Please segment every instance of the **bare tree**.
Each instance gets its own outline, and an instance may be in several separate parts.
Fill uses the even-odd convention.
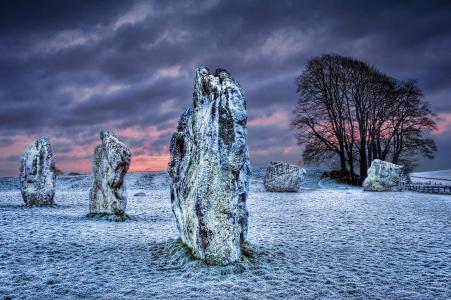
[[[297,91],[305,101],[299,101],[296,111],[298,118],[293,122],[298,132],[297,136],[299,143],[306,144],[306,150],[304,153],[304,158],[310,160],[315,158],[319,159],[325,156],[329,157],[335,155],[339,156],[341,171],[346,171],[346,160],[344,136],[345,135],[344,120],[345,103],[343,98],[337,89],[337,85],[339,70],[339,65],[333,61],[332,57],[318,57],[309,62],[306,67],[306,71],[297,80]]]
[[[437,149],[433,140],[428,138],[423,137],[424,133],[432,131],[437,128],[429,104],[422,100],[422,93],[415,81],[399,82],[396,93],[397,95],[398,111],[393,115],[395,126],[393,133],[392,163],[403,163],[409,168],[413,168],[416,164],[415,158],[419,155],[432,159]]]
[[[421,92],[415,81],[400,82],[383,74],[368,64],[351,58],[328,54],[311,59],[306,64],[305,69],[296,81],[299,98],[295,112],[295,117],[292,123],[295,129],[298,143],[304,145],[303,158],[306,162],[339,159],[341,173],[351,182],[361,182],[367,177],[367,170],[372,160],[376,158],[404,164],[410,168],[418,156],[432,158],[436,150],[435,144],[431,139],[425,138],[424,134],[435,129],[436,125],[428,104],[423,101]],[[358,178],[354,173],[359,170]]]

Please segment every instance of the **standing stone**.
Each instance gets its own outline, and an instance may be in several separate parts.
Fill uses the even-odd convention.
[[[304,169],[294,165],[283,162],[279,162],[271,161],[266,171],[266,174],[264,178],[264,186],[268,192],[298,192],[301,184],[304,178],[305,173],[306,173]]]
[[[127,203],[127,191],[124,179],[130,165],[131,159],[131,154],[127,146],[116,137],[112,131],[106,130],[102,130],[100,136],[102,143],[95,148],[94,154],[93,165],[94,179],[93,186],[90,191],[90,205],[89,207],[91,216],[100,215],[111,215],[118,218],[114,220],[123,220],[127,218],[125,211]]]
[[[246,203],[248,192],[248,178],[250,171],[250,166],[247,142],[247,118],[246,103],[239,85],[226,70],[217,69],[214,75],[205,68],[198,68],[195,72],[193,99],[193,106],[182,114],[177,129],[171,140],[170,151],[171,157],[169,168],[172,208],[182,241],[191,248],[194,256],[205,261],[207,264],[224,265],[232,263],[240,259],[241,253],[241,243],[247,238],[248,214]]]
[[[28,206],[37,205],[50,205],[54,204],[55,186],[56,181],[55,168],[52,151],[49,139],[48,137],[40,137],[26,149],[21,158],[20,177],[20,181],[21,191],[23,199]]]
[[[363,181],[363,187],[364,191],[373,191],[377,192],[386,191],[400,191],[400,183],[401,177],[403,170],[403,166],[398,165],[388,162],[377,159],[372,161],[371,167],[368,170],[368,174],[367,178]]]

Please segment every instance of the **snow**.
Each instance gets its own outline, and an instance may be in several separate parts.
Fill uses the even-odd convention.
[[[451,299],[451,197],[407,192],[387,192],[379,193],[363,192],[358,188],[336,189],[334,185],[323,184],[321,189],[311,179],[300,193],[268,193],[264,191],[261,175],[252,178],[248,207],[250,215],[249,240],[243,261],[227,267],[210,267],[192,258],[186,248],[177,241],[177,231],[170,205],[167,174],[145,174],[133,173],[126,176],[129,197],[127,212],[133,219],[121,223],[85,218],[88,212],[90,176],[57,177],[55,207],[25,207],[20,194],[18,178],[0,178],[0,297],[43,299],[64,298],[68,299],[85,298],[114,299],[121,298],[146,299],[229,298],[261,299],[270,298],[323,298],[338,299],[342,298]],[[132,196],[145,191],[145,196]]]
[[[419,172],[415,172],[411,173],[412,176],[425,177],[437,178],[451,180],[451,169],[447,170],[441,170],[433,171]]]
[[[446,185],[451,185],[451,170],[437,170],[439,171],[417,172],[412,173],[410,174],[412,182],[426,182],[434,184],[434,183]]]

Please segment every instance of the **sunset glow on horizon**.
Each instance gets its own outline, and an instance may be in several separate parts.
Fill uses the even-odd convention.
[[[100,129],[111,129],[130,147],[132,154],[131,171],[165,171],[169,158],[169,143],[181,113],[191,104],[194,70],[198,66],[229,69],[242,88],[247,103],[249,152],[253,166],[265,166],[271,159],[301,164],[302,148],[297,145],[295,135],[290,125],[298,98],[295,81],[309,59],[327,52],[356,58],[373,65],[382,72],[401,80],[416,79],[437,118],[438,130],[432,134],[438,148],[435,159],[421,161],[418,170],[451,168],[451,158],[447,151],[451,146],[451,88],[446,79],[450,77],[451,61],[448,54],[451,46],[451,34],[442,28],[450,27],[433,7],[421,2],[411,6],[393,2],[389,11],[377,3],[350,2],[326,5],[315,2],[305,3],[294,1],[266,3],[264,11],[258,2],[232,4],[220,1],[191,3],[124,1],[103,2],[97,4],[63,2],[50,4],[36,2],[8,5],[6,16],[0,20],[0,103],[0,176],[17,176],[21,154],[32,140],[45,134],[50,137],[57,166],[65,172],[92,173],[92,157],[95,146],[100,143],[99,136]],[[404,18],[391,18],[390,11],[402,11]],[[422,19],[416,16],[418,9],[423,13]],[[419,39],[418,32],[427,37]],[[360,14],[349,14],[356,9]]]

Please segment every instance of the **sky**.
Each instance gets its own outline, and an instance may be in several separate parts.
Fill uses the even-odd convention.
[[[34,139],[42,135],[50,136],[57,167],[65,172],[92,173],[92,158],[95,145],[100,144],[99,131],[105,128],[111,129],[132,149],[131,171],[156,171],[167,169],[169,141],[183,110],[191,104],[194,67],[226,68],[243,87],[248,107],[248,138],[251,161],[254,166],[264,166],[271,160],[300,162],[302,150],[297,144],[290,124],[297,99],[295,79],[302,71],[307,60],[323,53],[334,53],[364,60],[383,72],[401,80],[413,79],[417,80],[438,119],[439,130],[431,135],[439,147],[435,160],[421,160],[418,170],[451,169],[451,34],[451,1],[153,1],[11,1],[0,3],[0,176],[17,175],[22,152]]]

